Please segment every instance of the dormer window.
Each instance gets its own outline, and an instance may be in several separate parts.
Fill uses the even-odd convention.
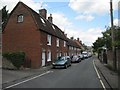
[[[52,24],[52,28],[55,30],[54,24],[53,26]]]
[[[64,41],[64,47],[66,47],[66,41]]]
[[[24,17],[23,17],[22,13],[21,15],[18,15],[17,18],[17,22],[23,22]]]
[[[45,26],[45,22],[43,18],[40,18],[40,19]]]
[[[51,35],[47,35],[47,45],[51,45]]]

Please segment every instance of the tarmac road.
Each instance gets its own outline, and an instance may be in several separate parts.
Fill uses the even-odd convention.
[[[51,70],[47,72],[37,76],[34,78],[21,81],[16,84],[9,86],[12,88],[102,88],[102,86],[98,78],[93,65],[93,59],[94,59],[92,56],[91,58],[81,61],[83,62],[77,63],[72,64],[72,66],[67,68],[68,69],[51,69]]]

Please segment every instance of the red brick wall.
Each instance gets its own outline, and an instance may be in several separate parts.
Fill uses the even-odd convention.
[[[45,50],[46,54],[46,65],[52,63],[50,62],[54,62],[54,61],[57,57],[57,53],[61,53],[61,51],[64,55],[65,51],[67,54],[67,47],[68,46],[64,47],[64,40],[59,39],[60,41],[60,45],[58,48],[56,45],[56,41],[57,37],[51,35],[51,41],[52,39],[51,44],[52,45],[47,45],[47,36],[48,34],[44,32],[41,31],[41,42],[40,40],[41,44],[41,48],[42,46],[41,50],[42,52],[42,48]],[[52,54],[51,59],[53,59],[49,62],[47,62],[47,54],[48,50],[50,50]],[[42,58],[42,57],[41,56],[41,58]]]
[[[10,18],[3,33],[3,39],[2,37],[3,41],[3,52],[10,51],[24,51],[26,54],[27,58],[29,58],[31,60],[32,64],[31,66],[34,68],[36,68],[40,66],[40,33],[37,29],[33,19],[32,17],[26,8],[24,8],[20,3],[19,5],[14,11],[10,17]],[[18,14],[23,14],[24,16],[24,21],[22,23],[18,23],[17,20],[17,15],[20,15]]]
[[[23,51],[27,54],[26,55],[27,60],[31,61],[31,64],[32,68],[37,68],[41,66],[42,64],[42,50],[45,50],[46,54],[46,65],[52,62],[56,59],[57,53],[58,52],[63,52],[63,53],[67,52],[67,47],[64,47],[64,41],[60,39],[60,47],[57,47],[56,44],[56,37],[54,36],[52,36],[52,44],[51,46],[47,45],[47,36],[48,34],[44,32],[38,30],[35,23],[33,18],[29,11],[23,6],[20,3],[19,5],[14,11],[11,15],[9,20],[3,33],[3,52],[12,51]],[[17,15],[21,15],[19,14],[23,14],[24,18],[24,21],[22,23],[18,23],[17,20]],[[50,50],[52,54],[51,59],[52,57],[52,61],[48,62],[47,61],[47,54],[48,50]]]

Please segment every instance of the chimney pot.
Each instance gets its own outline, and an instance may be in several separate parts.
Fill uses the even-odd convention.
[[[50,17],[49,15],[48,19],[52,24],[53,21],[52,14],[50,14]]]

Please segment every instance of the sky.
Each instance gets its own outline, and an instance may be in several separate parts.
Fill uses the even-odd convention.
[[[0,0],[0,8],[1,10],[3,6],[7,5],[7,11],[8,9],[10,13],[12,10],[19,1],[21,1],[37,12],[39,12],[39,10],[43,8],[47,9],[47,18],[51,13],[53,18],[53,23],[58,26],[61,30],[65,32],[69,38],[72,37],[74,37],[74,39],[80,38],[81,42],[88,46],[92,46],[92,42],[93,44],[97,39],[98,37],[102,37],[101,31],[102,32],[104,32],[108,26],[112,26],[110,24],[110,0]],[[119,22],[118,15],[118,3],[120,0],[113,0],[113,11],[114,25],[117,25],[118,27],[118,20]]]

